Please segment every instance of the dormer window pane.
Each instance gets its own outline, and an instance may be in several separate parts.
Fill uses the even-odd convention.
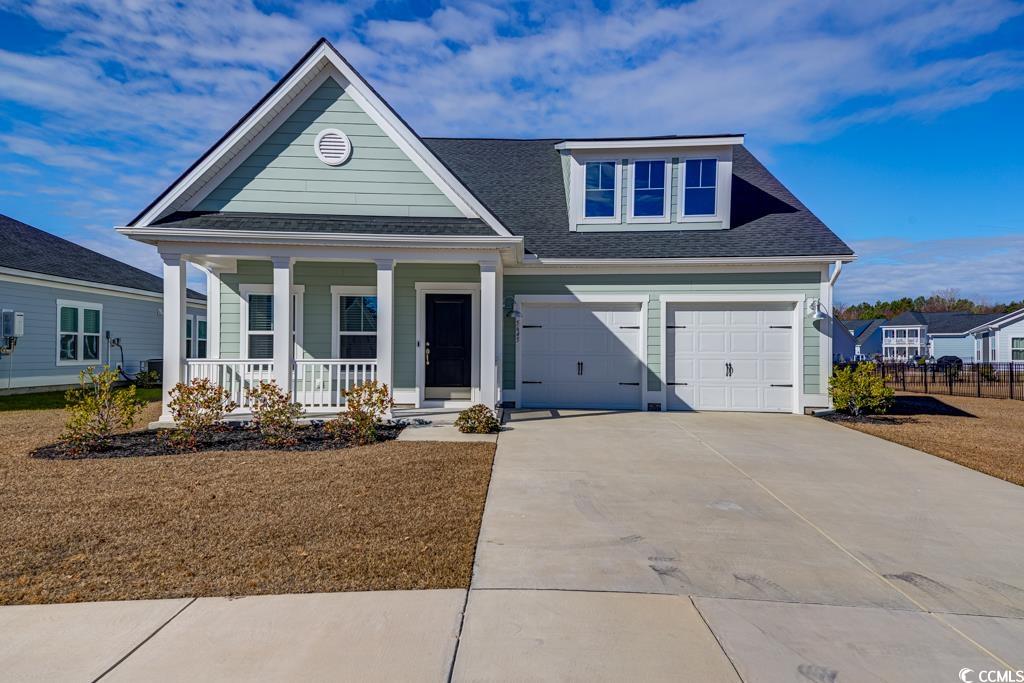
[[[665,181],[665,161],[635,161],[634,166],[634,215],[638,217],[655,217],[664,215]]]
[[[686,216],[714,215],[716,211],[715,201],[717,173],[717,159],[690,159],[685,161],[684,188],[684,212]]]
[[[615,162],[588,162],[585,166],[586,183],[585,192],[585,216],[589,218],[609,218],[614,217],[615,183]]]

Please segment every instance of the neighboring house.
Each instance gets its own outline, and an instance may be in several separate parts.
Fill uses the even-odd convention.
[[[1000,314],[975,314],[955,312],[944,312],[926,313],[914,311],[906,311],[881,326],[883,337],[883,358],[888,359],[912,358],[916,356],[940,358],[946,356],[956,356],[965,361],[975,360],[975,343],[972,329],[998,318]]]
[[[856,341],[853,335],[843,321],[837,321],[833,328],[832,339],[833,362],[843,362],[855,359],[857,351]]]
[[[981,362],[1024,362],[1024,307],[1008,314],[1003,315],[981,324],[969,331],[974,341],[974,359]]]
[[[854,355],[863,356],[870,358],[882,354],[882,331],[881,326],[886,323],[886,318],[874,318],[842,321],[846,328],[854,338]]]
[[[0,214],[0,309],[23,314],[24,331],[10,354],[0,355],[0,393],[60,388],[77,383],[80,371],[88,366],[121,365],[128,374],[135,374],[145,360],[162,358],[162,286],[161,278]],[[188,291],[188,355],[202,355],[205,350],[205,303],[203,295]],[[0,336],[0,347],[10,341]]]
[[[420,138],[327,41],[321,39],[252,110],[120,232],[159,248],[164,264],[165,355],[165,390],[181,378],[212,377],[244,402],[243,387],[267,378],[289,388],[309,412],[337,412],[343,388],[371,377],[391,386],[398,404],[420,406],[504,405],[652,410],[678,409],[792,411],[825,405],[832,356],[829,312],[835,276],[854,254],[744,148],[742,135],[536,140]],[[209,361],[186,361],[177,351],[183,333],[184,271],[189,260],[209,270]]]

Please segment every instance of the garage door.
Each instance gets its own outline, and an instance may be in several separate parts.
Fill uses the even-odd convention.
[[[641,380],[642,365],[639,354],[641,335],[640,304],[523,304],[520,339],[521,351],[521,405],[525,407],[543,407],[637,409],[641,407]]]
[[[667,308],[666,350],[667,406],[670,410],[792,411],[793,402],[793,351],[794,347],[793,304],[674,304]]]

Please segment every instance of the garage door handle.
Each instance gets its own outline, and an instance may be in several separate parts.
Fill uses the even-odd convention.
[[[620,329],[640,329],[640,326],[619,326]]]
[[[670,386],[687,386],[688,384],[689,383],[681,382],[668,382],[667,385]]]
[[[771,325],[770,324],[769,329],[792,329],[792,325]]]
[[[684,329],[688,326],[682,325],[667,325],[666,328],[669,329]]]
[[[541,328],[544,326],[540,325],[523,325],[524,330],[525,329]]]
[[[770,387],[780,387],[791,388],[794,386],[791,384],[770,384]]]
[[[540,381],[527,381],[525,380],[521,382],[524,384],[541,384],[544,382]]]
[[[626,386],[639,386],[640,382],[619,382],[619,385]]]

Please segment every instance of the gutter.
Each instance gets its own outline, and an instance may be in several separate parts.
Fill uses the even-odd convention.
[[[838,279],[842,271],[843,261],[838,258],[835,262],[835,268],[832,275],[829,280],[829,288],[833,287],[835,283]]]

